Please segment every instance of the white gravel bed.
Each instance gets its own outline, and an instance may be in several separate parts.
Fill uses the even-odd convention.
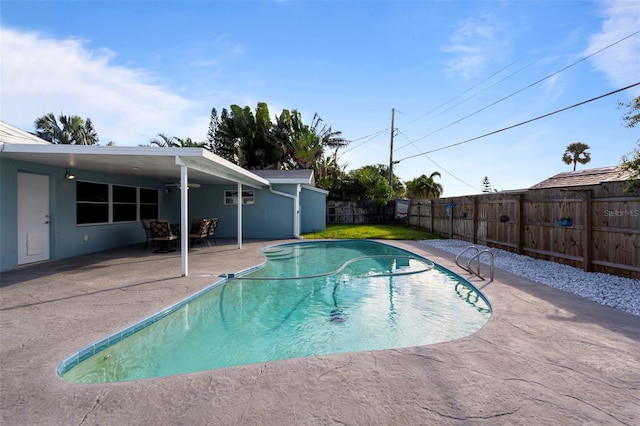
[[[480,250],[489,249],[494,255],[495,267],[536,282],[571,293],[575,294],[588,299],[635,315],[640,316],[640,280],[631,279],[603,273],[591,272],[586,272],[578,268],[549,261],[536,259],[499,249],[476,245]],[[455,254],[461,253],[471,243],[458,240],[421,240],[420,243]],[[484,254],[481,258],[481,264],[489,264],[489,256]],[[480,273],[488,276],[488,269],[482,268]],[[476,251],[470,251],[466,256],[468,260]]]

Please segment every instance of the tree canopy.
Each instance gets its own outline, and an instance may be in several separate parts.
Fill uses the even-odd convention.
[[[296,110],[284,110],[272,121],[267,103],[259,102],[253,112],[249,106],[231,105],[228,111],[225,107],[218,116],[216,108],[212,109],[211,117],[206,146],[214,153],[247,169],[281,169],[316,168],[314,164],[322,158],[328,149],[337,149],[347,145],[348,141],[341,137],[341,132],[333,131],[331,127],[325,124],[318,114],[315,114],[310,124],[303,123],[301,114]]]
[[[156,138],[152,139],[150,142],[150,146],[163,147],[194,147],[199,148],[205,147],[205,142],[195,142],[190,138],[185,138],[171,137],[163,133],[158,133]]]
[[[33,121],[37,136],[43,139],[56,144],[95,145],[99,139],[92,122],[88,117],[85,121],[78,115],[67,116],[61,113],[56,120],[54,113],[49,113]]]
[[[406,184],[407,192],[407,196],[410,198],[439,198],[444,192],[442,185],[434,180],[435,177],[441,177],[441,175],[438,171],[434,171],[428,177],[424,174],[419,177],[407,182]]]
[[[488,176],[485,176],[482,183],[482,192],[485,193],[490,193],[492,190],[491,184],[489,179]]]
[[[628,103],[624,103],[620,102],[619,105],[628,109],[626,113],[624,113],[623,117],[623,121],[626,122],[625,126],[629,128],[634,128],[640,121],[640,95]]]
[[[562,157],[562,161],[566,164],[570,165],[573,164],[573,171],[575,171],[577,163],[586,164],[591,161],[590,153],[586,151],[591,148],[590,146],[581,142],[576,142],[568,145]]]
[[[621,164],[622,169],[631,172],[631,177],[627,182],[626,191],[631,192],[640,189],[640,140],[636,140],[637,147],[630,153],[622,157]],[[625,126],[629,128],[633,128],[640,123],[640,95],[632,101],[626,104],[621,104],[629,109],[628,110],[623,117],[623,121],[626,122]]]
[[[388,166],[380,164],[376,165],[369,165],[350,171],[337,180],[329,195],[330,199],[350,201],[361,201],[370,202],[375,205],[384,206],[389,201],[403,196],[405,191],[404,185],[400,179],[394,176],[393,186],[390,185],[388,180],[389,172]]]

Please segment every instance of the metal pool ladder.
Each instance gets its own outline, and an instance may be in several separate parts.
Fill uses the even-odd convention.
[[[490,250],[486,249],[482,250],[478,249],[475,245],[471,245],[465,249],[456,257],[455,262],[459,267],[476,276],[485,281],[485,278],[481,276],[480,271],[480,258],[482,254],[487,253],[490,258],[490,278],[489,282],[492,282],[494,278],[494,254]],[[476,252],[468,261],[466,266],[462,265],[459,261],[463,254],[472,250]],[[477,272],[471,268],[471,264],[475,259],[477,263]]]

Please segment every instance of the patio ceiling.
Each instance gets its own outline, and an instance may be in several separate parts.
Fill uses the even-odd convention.
[[[187,165],[189,182],[203,184],[241,184],[257,188],[269,187],[269,181],[250,172],[201,148],[166,148],[63,145],[21,144],[3,143],[0,147],[2,157],[17,160],[68,168],[73,172],[82,170],[87,171],[151,179],[164,183],[179,183],[181,178],[180,162]]]

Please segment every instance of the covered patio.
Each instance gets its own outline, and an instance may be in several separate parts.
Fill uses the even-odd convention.
[[[537,425],[640,424],[640,369],[640,318],[498,270],[493,283],[474,282],[492,302],[493,314],[487,325],[474,335],[453,341],[427,346],[302,358],[138,381],[93,385],[68,383],[57,376],[56,367],[62,359],[82,347],[153,314],[218,281],[220,274],[239,271],[264,262],[260,249],[283,241],[247,240],[239,253],[233,238],[190,253],[190,274],[180,275],[181,253],[156,256],[136,246],[25,266],[1,274],[0,280],[0,425],[103,424],[507,424]],[[415,252],[456,271],[453,255],[414,242],[397,241],[392,244]]]
[[[242,194],[243,187],[266,189],[270,187],[270,183],[265,179],[250,172],[201,148],[162,148],[61,145],[37,143],[25,143],[17,137],[22,133],[16,132],[17,136],[4,134],[0,145],[2,157],[11,160],[35,163],[62,168],[66,171],[65,178],[75,179],[73,172],[84,170],[99,174],[148,180],[175,185],[180,191],[180,235],[189,235],[189,185],[211,185],[232,184],[236,186],[238,194]],[[188,238],[181,238],[181,275],[188,276]],[[242,248],[243,235],[242,202],[237,202],[237,247]],[[3,128],[12,128],[3,122]],[[17,139],[17,144],[8,142]]]

